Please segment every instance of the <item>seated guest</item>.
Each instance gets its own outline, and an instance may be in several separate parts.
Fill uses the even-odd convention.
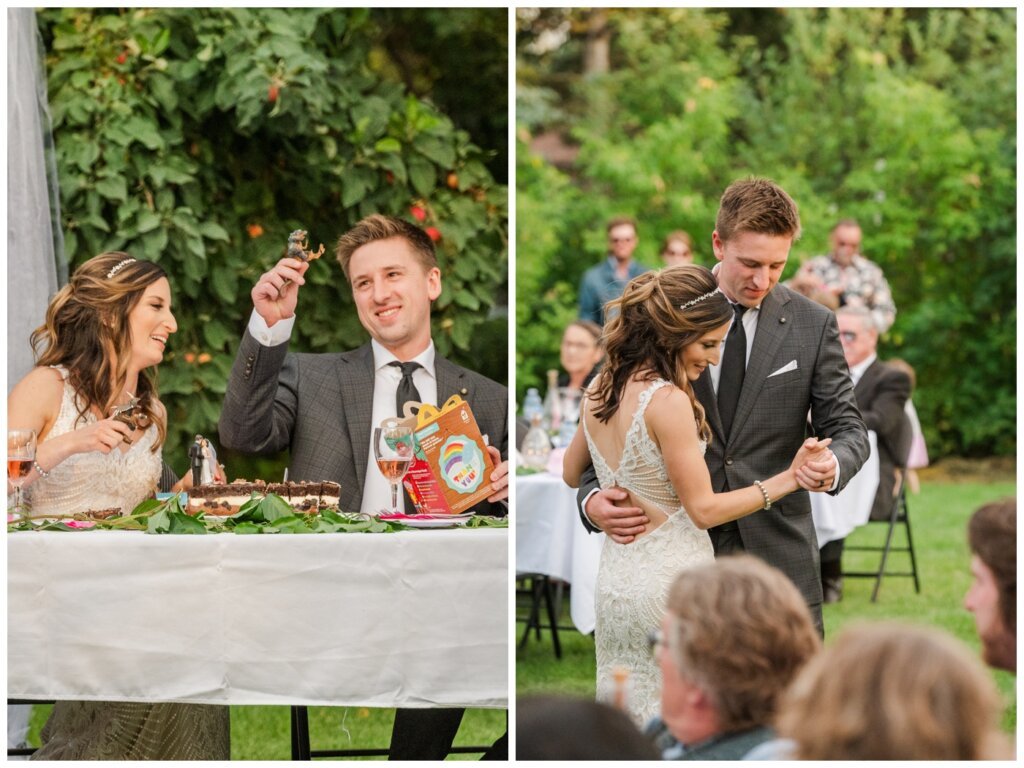
[[[663,678],[660,715],[646,729],[666,759],[701,760],[739,760],[750,750],[774,737],[770,724],[775,714],[777,699],[801,668],[820,649],[820,639],[807,606],[794,584],[781,572],[751,555],[734,555],[681,571],[673,583],[660,632],[653,640]]]
[[[999,729],[1000,699],[990,675],[962,643],[934,628],[887,622],[844,629],[834,643],[807,664],[780,701],[777,728],[779,735],[792,741],[789,760],[973,760],[1009,758],[1008,746]]]
[[[564,331],[560,349],[560,363],[563,370],[559,373],[558,386],[583,389],[588,386],[598,371],[599,364],[603,356],[603,348],[601,342],[602,328],[592,321],[577,319],[570,323]]]
[[[658,754],[652,743],[637,728],[626,713],[609,705],[592,700],[550,695],[535,695],[520,699],[517,705],[516,726],[516,760],[658,760]]]
[[[990,666],[1016,673],[1016,502],[1013,498],[985,504],[974,513],[968,524],[968,540],[972,555],[971,566],[973,581],[964,601],[965,607],[974,614],[977,631],[983,645],[983,658]]]
[[[168,276],[159,264],[110,251],[84,262],[50,301],[43,324],[30,336],[38,363],[8,395],[8,428],[32,430],[38,437],[35,459],[24,482],[34,515],[54,517],[114,508],[127,515],[159,486],[163,470],[161,451],[167,432],[167,410],[158,397],[155,370],[177,328]],[[42,745],[33,759],[52,760],[229,760],[229,708],[191,704],[84,701],[58,701],[41,733]],[[125,589],[139,588],[131,573],[124,572]],[[188,472],[173,491],[189,486]],[[113,417],[119,409],[124,420]],[[110,642],[119,643],[114,631]]]
[[[489,479],[492,492],[485,511],[503,514],[497,503],[508,496],[508,389],[437,354],[431,335],[431,303],[441,295],[442,280],[432,240],[417,226],[396,218],[372,214],[341,237],[335,253],[351,289],[358,317],[372,340],[354,350],[340,353],[291,354],[288,350],[300,290],[310,263],[286,256],[259,278],[251,292],[254,309],[231,371],[220,421],[222,445],[253,455],[290,449],[290,476],[298,480],[330,480],[341,484],[341,509],[373,515],[391,506],[390,482],[375,468],[371,428],[400,412],[406,401],[442,404],[456,393],[469,403],[481,430],[491,440],[488,448],[496,468]],[[463,709],[398,709],[389,759],[445,759],[461,721]]]
[[[666,267],[694,264],[693,238],[684,230],[677,230],[669,233],[665,238],[660,253],[663,263]]]
[[[836,314],[841,342],[853,383],[856,402],[867,428],[876,432],[879,463],[879,483],[870,514],[870,520],[884,521],[889,519],[893,506],[899,473],[906,465],[912,433],[905,409],[911,390],[910,378],[901,370],[877,359],[878,334],[871,312],[865,308],[848,306],[839,309]],[[822,547],[820,556],[824,603],[838,602],[842,596],[841,559],[844,539],[836,539]]]

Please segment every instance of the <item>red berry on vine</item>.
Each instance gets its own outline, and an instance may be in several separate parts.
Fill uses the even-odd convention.
[[[422,207],[414,205],[409,208],[410,213],[417,221],[422,222],[426,219],[426,211]]]
[[[123,52],[116,57],[117,63],[122,65],[126,63],[127,59],[127,54]]]
[[[279,93],[279,87],[275,84],[271,84],[268,88],[268,94],[267,98],[270,103],[274,103],[277,101]]]
[[[442,236],[440,232],[437,228],[433,227],[427,227],[425,231],[432,241],[436,242],[440,240]]]

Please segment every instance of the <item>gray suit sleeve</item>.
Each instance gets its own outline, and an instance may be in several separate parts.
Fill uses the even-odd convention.
[[[839,339],[837,322],[834,315],[829,313],[824,327],[811,390],[811,420],[814,436],[820,438],[832,438],[831,449],[840,464],[840,484],[831,494],[837,494],[859,470],[869,455],[870,446],[865,425],[855,401],[852,382]]]
[[[577,495],[577,502],[581,521],[586,530],[590,533],[596,533],[601,531],[591,523],[584,513],[583,504],[589,494],[593,491],[599,488],[596,472],[592,465],[588,465],[581,476],[580,485]]]
[[[274,453],[289,447],[297,414],[298,368],[295,356],[287,354],[288,343],[270,347],[263,346],[252,337],[247,330],[243,337],[230,374],[219,424],[219,436],[223,446],[248,454],[261,454]]]

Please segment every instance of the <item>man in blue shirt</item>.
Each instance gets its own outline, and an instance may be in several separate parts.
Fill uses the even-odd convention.
[[[608,222],[607,228],[609,251],[605,261],[587,270],[581,281],[579,293],[579,318],[593,321],[602,327],[605,323],[604,306],[607,302],[619,297],[630,280],[649,270],[631,259],[638,242],[636,223],[630,217],[615,217]]]

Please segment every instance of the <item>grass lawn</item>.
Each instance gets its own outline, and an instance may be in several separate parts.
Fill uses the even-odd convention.
[[[921,493],[910,496],[908,504],[922,593],[914,594],[912,579],[891,577],[883,579],[877,603],[870,602],[873,579],[846,579],[842,602],[824,606],[826,643],[848,623],[865,620],[893,619],[941,627],[981,654],[972,615],[963,608],[963,597],[970,583],[969,556],[966,540],[966,523],[975,509],[985,502],[1016,494],[1016,485],[1013,473],[1004,471],[990,477],[971,477],[968,481],[923,472]],[[516,674],[516,694],[554,692],[593,698],[595,690],[594,639],[569,629],[559,632],[563,653],[561,661],[555,658],[547,632],[539,643],[533,634],[524,649],[517,651]],[[1007,672],[991,672],[1006,703],[1003,725],[1008,732],[1014,732],[1016,721],[1015,678]],[[847,540],[848,544],[872,544],[884,542],[885,525],[873,524],[858,529]],[[867,570],[877,566],[878,553],[844,553],[844,569]],[[890,555],[888,570],[901,571],[910,569],[906,554]],[[566,597],[559,626],[571,626]],[[525,598],[517,599],[518,618],[525,617]],[[898,527],[894,544],[905,544],[902,527]]]
[[[389,743],[394,714],[394,709],[312,707],[308,709],[311,750],[350,749],[386,749]],[[231,756],[233,760],[290,760],[290,709],[282,706],[232,706],[231,711]],[[490,745],[506,731],[506,712],[502,710],[469,709],[464,716],[454,746],[475,746]],[[49,714],[51,706],[35,706],[29,740],[32,745],[39,745],[39,732]],[[451,754],[448,760],[477,760],[481,755],[477,753]],[[368,757],[367,760],[385,760],[385,757]]]

